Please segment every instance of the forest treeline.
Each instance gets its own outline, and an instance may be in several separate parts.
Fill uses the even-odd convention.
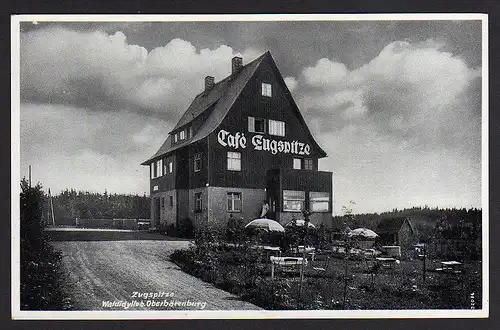
[[[56,224],[73,224],[76,218],[83,219],[109,219],[118,218],[141,219],[150,219],[150,198],[146,196],[118,194],[108,194],[107,191],[103,193],[83,191],[79,191],[72,189],[66,189],[59,194],[52,197],[54,212],[54,216],[56,220]]]
[[[410,220],[419,237],[423,241],[430,241],[435,238],[456,239],[469,239],[474,240],[481,237],[482,223],[482,213],[481,209],[472,208],[468,209],[464,208],[459,209],[455,208],[430,208],[426,207],[416,207],[399,210],[395,209],[391,211],[380,213],[358,214],[349,214],[341,216],[333,216],[333,228],[341,228],[345,225],[352,229],[362,227],[368,228],[376,231],[378,225],[382,219],[404,217]]]

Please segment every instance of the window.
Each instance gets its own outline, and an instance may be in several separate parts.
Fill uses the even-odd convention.
[[[169,163],[169,173],[172,173],[173,171],[173,163],[171,160]]]
[[[193,132],[192,127],[191,125],[188,129],[188,138],[191,138],[193,136]]]
[[[201,170],[202,168],[202,153],[196,153],[194,156],[194,171],[197,172]]]
[[[169,205],[172,209],[173,205],[173,197],[171,194],[169,197]]]
[[[153,163],[150,164],[151,174],[151,178],[154,178],[155,176],[154,171],[155,173],[155,164]]]
[[[304,158],[304,166],[303,168],[307,170],[313,170],[313,159],[306,158],[305,160]]]
[[[272,88],[271,84],[266,83],[262,83],[262,95],[264,96],[271,97],[272,95]]]
[[[330,194],[327,192],[310,192],[309,195],[309,202],[310,208],[309,206],[310,211],[315,212],[328,212],[329,210]]]
[[[167,172],[167,159],[164,159],[163,162],[163,174],[165,175]]]
[[[265,133],[265,119],[252,117],[248,117],[248,131],[250,132],[261,133]]]
[[[162,175],[162,164],[163,162],[161,158],[160,160],[158,160],[152,164],[152,178],[154,178],[158,177]]]
[[[195,194],[195,212],[201,212],[202,210],[202,193],[200,192],[196,193]]]
[[[163,196],[161,199],[161,208],[164,209],[165,207],[165,199]]]
[[[174,138],[174,143],[177,143],[178,141],[178,133],[175,133]]]
[[[184,140],[186,137],[186,132],[187,131],[183,130],[179,132],[179,136],[180,140]]]
[[[302,159],[300,158],[293,158],[293,169],[301,169],[302,167]]]
[[[269,120],[269,128],[268,130],[269,134],[274,135],[281,136],[285,136],[285,124],[283,121]]]
[[[227,168],[228,170],[237,171],[241,171],[241,153],[237,152],[227,152]]]
[[[304,209],[305,201],[305,192],[303,191],[283,190],[283,211],[288,211],[299,212],[303,210]]]
[[[232,192],[227,194],[227,211],[230,212],[241,212],[241,193]]]

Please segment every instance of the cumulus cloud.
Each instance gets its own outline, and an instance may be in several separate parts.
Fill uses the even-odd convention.
[[[374,127],[380,131],[398,138],[409,136],[423,139],[430,134],[438,135],[446,132],[451,133],[472,118],[471,113],[461,108],[460,100],[464,94],[474,92],[473,84],[478,84],[479,70],[468,67],[463,60],[441,50],[442,45],[430,41],[419,44],[398,41],[389,44],[374,59],[359,68],[348,71],[345,65],[326,59],[320,59],[315,66],[305,68],[302,73],[302,79],[311,89],[307,92],[303,93],[299,101],[310,117],[328,115],[338,129],[351,122],[375,123]],[[321,131],[328,131],[331,127],[325,126]],[[481,119],[476,116],[475,120]]]
[[[312,86],[319,87],[327,88],[335,85],[345,78],[348,72],[346,66],[342,63],[330,60],[326,58],[323,58],[318,61],[314,67],[307,67],[303,72],[303,76],[307,84]]]
[[[298,82],[296,78],[291,76],[289,77],[284,78],[284,80],[287,86],[290,91],[294,91],[297,87],[298,86]]]
[[[164,46],[155,48],[149,51],[143,47],[129,44],[125,35],[121,32],[110,34],[101,31],[89,32],[78,32],[59,27],[29,31],[21,36],[21,85],[23,101],[59,103],[101,110],[127,109],[140,112],[165,114],[177,118],[188,105],[195,95],[202,91],[204,76],[211,75],[216,77],[216,81],[230,74],[230,59],[240,53],[235,53],[231,47],[222,45],[215,49],[196,49],[190,42],[179,39],[173,39]],[[246,61],[255,56],[256,50],[249,49],[243,53],[249,57]]]
[[[122,110],[118,116],[111,112],[103,112],[61,105],[22,103],[20,111],[20,136],[22,173],[26,173],[27,165],[33,165],[34,177],[36,181],[40,181],[56,191],[72,187],[82,189],[103,191],[107,186],[108,191],[136,192],[141,193],[148,188],[148,168],[139,165],[155,152],[163,142],[174,123]]]
[[[430,40],[419,44],[398,41],[389,44],[373,59],[357,69],[347,70],[345,65],[328,59],[320,59],[315,66],[305,68],[300,79],[310,88],[301,94],[298,102],[314,130],[321,133],[318,137],[330,157],[322,161],[325,169],[333,169],[336,180],[336,189],[345,193],[336,195],[337,210],[351,200],[362,200],[371,199],[372,203],[390,208],[429,204],[429,190],[432,186],[433,205],[452,206],[459,201],[466,203],[472,201],[477,205],[480,201],[481,127],[481,90],[479,68],[469,68],[462,59],[442,50],[443,45]],[[383,196],[379,195],[379,191],[385,192]]]

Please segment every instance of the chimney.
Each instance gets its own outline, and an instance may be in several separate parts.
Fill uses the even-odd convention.
[[[206,76],[205,79],[205,92],[206,92],[212,89],[214,85],[214,77],[212,76]]]
[[[236,56],[232,58],[232,74],[234,74],[240,71],[240,70],[243,66],[242,62],[242,58],[237,56]]]

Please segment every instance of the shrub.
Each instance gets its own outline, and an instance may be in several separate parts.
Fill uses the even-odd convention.
[[[194,236],[194,227],[191,219],[187,217],[186,217],[179,222],[176,234],[180,237],[189,238],[193,238]]]
[[[47,241],[43,231],[45,223],[43,218],[44,202],[45,196],[39,183],[32,189],[24,178],[21,182],[20,209],[20,262],[21,287],[20,290],[21,310],[57,310],[69,308],[70,304],[69,300],[63,298],[60,281],[61,277],[61,254],[55,251]]]

